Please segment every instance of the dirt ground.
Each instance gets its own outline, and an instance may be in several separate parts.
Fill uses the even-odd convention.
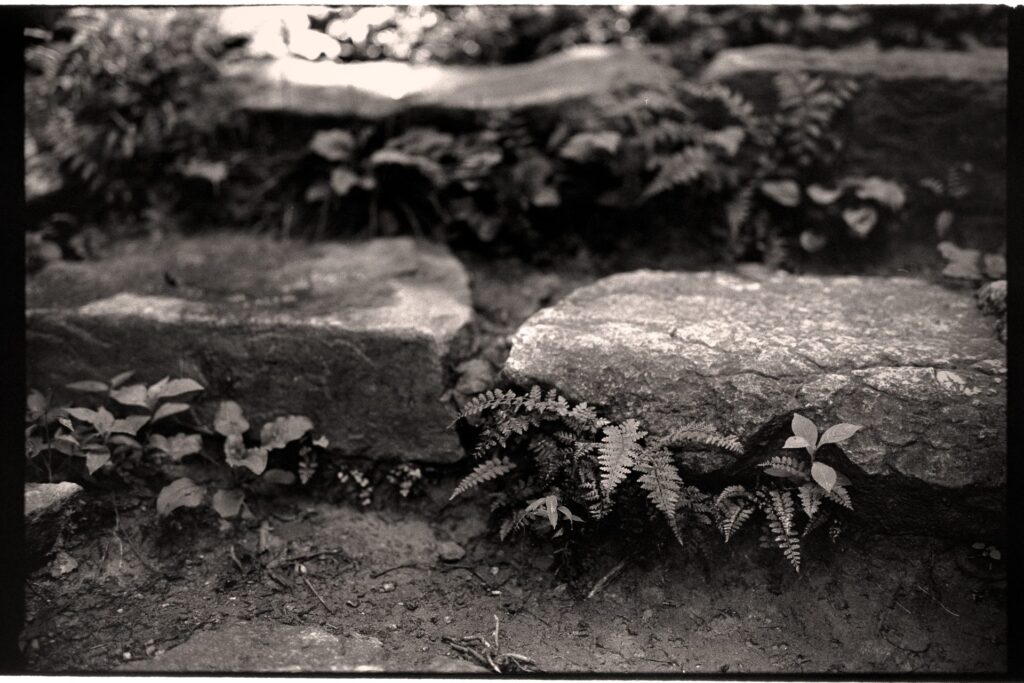
[[[595,548],[571,577],[553,570],[552,547],[524,540],[502,543],[486,528],[486,505],[477,499],[445,507],[444,500],[454,482],[443,482],[419,498],[369,510],[294,497],[254,503],[255,520],[222,524],[209,509],[180,510],[169,520],[158,521],[151,497],[88,493],[53,561],[33,572],[26,585],[27,621],[21,642],[31,672],[214,670],[224,671],[313,670],[327,666],[317,643],[333,647],[331,666],[339,660],[335,636],[343,638],[355,671],[486,673],[460,656],[444,639],[480,636],[491,642],[497,620],[501,650],[528,656],[542,672],[577,672],[690,674],[732,672],[1000,672],[1006,668],[1006,573],[973,561],[971,547],[922,538],[851,537],[809,548],[801,574],[794,573],[776,552],[758,549],[755,534],[715,549],[709,562],[690,561],[676,548],[658,557],[627,556],[624,568],[588,599],[595,584],[623,559],[621,543]],[[276,642],[300,631],[306,645],[285,668],[273,654]],[[444,541],[455,541],[466,551],[463,558],[447,562],[437,556]],[[219,637],[244,644],[232,650]]]

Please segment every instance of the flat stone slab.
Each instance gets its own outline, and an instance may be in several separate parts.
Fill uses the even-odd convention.
[[[231,68],[229,75],[245,86],[241,107],[252,111],[269,111],[314,116],[381,118],[415,107],[435,107],[450,110],[484,111],[545,106],[603,94],[626,83],[647,84],[665,84],[678,77],[671,68],[654,62],[642,51],[606,46],[580,46],[527,64],[471,67],[410,64],[405,62],[387,61],[341,63],[328,61],[313,62],[291,57],[263,61],[243,62]]]
[[[839,125],[850,175],[882,175],[900,180],[913,189],[926,177],[945,179],[949,170],[969,162],[973,168],[970,194],[958,202],[957,215],[965,240],[984,232],[995,247],[1005,238],[1007,51],[1002,48],[981,48],[964,52],[906,49],[882,50],[860,47],[839,50],[807,49],[781,45],[762,45],[721,51],[703,72],[702,79],[725,83],[769,111],[776,98],[771,77],[782,72],[801,71],[855,79],[860,88]],[[928,221],[928,236],[934,234]]]
[[[40,563],[51,550],[67,521],[69,505],[82,493],[83,487],[71,482],[59,483],[26,483],[24,489],[24,513],[26,549],[29,562],[34,565]]]
[[[758,280],[721,272],[679,273],[644,270],[611,276],[584,288],[530,318],[516,334],[504,373],[519,386],[539,383],[556,386],[571,397],[605,408],[612,419],[637,418],[656,435],[685,420],[706,420],[747,440],[763,428],[797,410],[823,427],[845,421],[865,426],[843,450],[869,477],[892,476],[932,487],[997,489],[1006,483],[1006,353],[969,294],[908,278],[814,277],[778,273]],[[694,468],[705,473],[730,464],[711,462]]]
[[[140,380],[152,382],[165,375],[191,377],[205,386],[202,401],[236,399],[254,424],[288,414],[306,414],[337,450],[356,457],[450,463],[463,455],[456,437],[447,427],[454,414],[443,402],[447,352],[472,315],[467,276],[458,261],[442,248],[403,238],[315,245],[224,234],[192,239],[129,243],[101,262],[55,263],[26,283],[28,386],[45,390],[83,379],[103,379],[132,368]]]

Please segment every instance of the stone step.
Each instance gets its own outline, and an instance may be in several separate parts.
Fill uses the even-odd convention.
[[[855,79],[860,87],[839,130],[847,148],[845,152],[851,175],[883,175],[901,180],[912,188],[927,177],[945,179],[950,168],[972,165],[972,193],[958,202],[957,213],[967,224],[960,230],[969,238],[982,229],[997,246],[1005,237],[1007,109],[1007,50],[1000,48],[980,48],[966,52],[907,49],[880,50],[864,47],[837,50],[800,48],[783,45],[760,45],[721,51],[702,73],[703,80],[723,82],[768,111],[776,100],[772,77],[778,73],[800,71]]]
[[[285,414],[303,414],[344,454],[382,460],[452,462],[463,456],[456,435],[447,429],[454,411],[441,400],[446,388],[446,357],[472,316],[467,274],[448,250],[402,238],[314,245],[216,233],[202,238],[127,243],[101,262],[56,262],[27,281],[27,369],[29,386],[67,396],[64,384],[85,379],[106,379],[124,370],[135,370],[139,380],[152,382],[166,375],[191,377],[207,388],[200,399],[207,404],[228,398],[239,401],[253,425]]]
[[[878,500],[862,507],[889,511],[896,526],[908,512],[888,507],[909,497],[926,505],[923,520],[934,531],[952,517],[960,529],[991,529],[1001,523],[999,516],[973,514],[976,509],[999,510],[1006,479],[1006,354],[968,292],[951,290],[919,280],[900,278],[794,276],[780,273],[755,279],[722,272],[692,273],[641,271],[611,276],[582,289],[530,318],[516,334],[504,374],[520,387],[538,383],[557,387],[571,398],[602,407],[611,419],[637,418],[653,434],[662,434],[683,421],[706,420],[752,444],[769,435],[781,446],[791,413],[799,412],[824,427],[845,421],[865,426],[845,450],[860,476],[851,478]],[[726,470],[738,464],[727,458],[687,463],[693,477]]]
[[[446,66],[390,61],[340,63],[329,61],[313,62],[293,57],[243,62],[231,67],[227,75],[243,87],[244,96],[239,103],[241,108],[254,111],[343,118],[381,119],[415,108],[439,108],[451,111],[487,111],[551,106],[594,97],[626,84],[666,84],[678,77],[673,69],[655,62],[645,52],[609,46],[581,46],[527,64],[498,66]]]

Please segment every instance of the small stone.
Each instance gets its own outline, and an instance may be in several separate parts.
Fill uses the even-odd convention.
[[[450,541],[446,541],[441,543],[438,549],[438,555],[444,562],[456,562],[464,558],[466,554],[465,549],[457,543]]]
[[[492,576],[496,576],[499,572],[499,568],[496,566],[492,566],[490,569],[490,573]]]
[[[147,645],[145,649],[146,655],[151,657],[155,654],[156,649],[154,645],[150,644],[151,645]]]
[[[40,645],[38,639],[34,637],[31,641],[30,645],[32,649],[32,650],[37,651],[40,649]]]
[[[415,611],[419,607],[418,603],[414,601],[412,601],[405,603],[405,606],[407,610],[411,611]]]
[[[388,630],[394,632],[398,630],[398,625],[394,623],[387,625]]]
[[[387,593],[392,592],[396,590],[396,585],[392,582],[384,582],[380,588],[380,592]]]
[[[132,656],[130,652],[127,651],[123,653],[123,659],[127,661],[131,660]]]
[[[446,615],[443,620],[446,625],[451,624],[453,620],[454,619],[450,616]]]

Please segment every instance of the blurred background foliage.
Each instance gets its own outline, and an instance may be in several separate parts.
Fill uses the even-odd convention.
[[[725,92],[677,88],[617,92],[594,108],[548,128],[514,114],[481,115],[461,126],[414,126],[402,131],[370,122],[309,122],[307,127],[244,114],[231,106],[237,95],[220,76],[224,64],[245,58],[294,56],[338,61],[391,60],[462,65],[523,63],[580,44],[654,45],[684,77],[691,77],[721,49],[764,43],[833,47],[870,43],[882,47],[926,47],[956,50],[1006,43],[1006,9],[994,6],[542,6],[137,8],[34,8],[26,35],[26,187],[29,200],[28,258],[32,268],[54,258],[90,258],[112,237],[228,226],[321,238],[345,235],[421,234],[484,253],[511,253],[541,261],[579,248],[615,250],[623,242],[622,224],[644,224],[653,235],[667,231],[682,248],[710,249],[723,258],[765,260],[779,266],[832,244],[841,250],[881,240],[873,226],[898,220],[905,197],[884,177],[864,190],[863,180],[834,177],[835,145],[828,128],[806,140],[806,117],[840,118],[846,84],[819,80],[776,83],[780,95],[790,94],[791,106],[782,112],[755,112]],[[812,216],[790,211],[792,189],[817,195]],[[814,179],[832,184],[820,192],[809,189]]]

